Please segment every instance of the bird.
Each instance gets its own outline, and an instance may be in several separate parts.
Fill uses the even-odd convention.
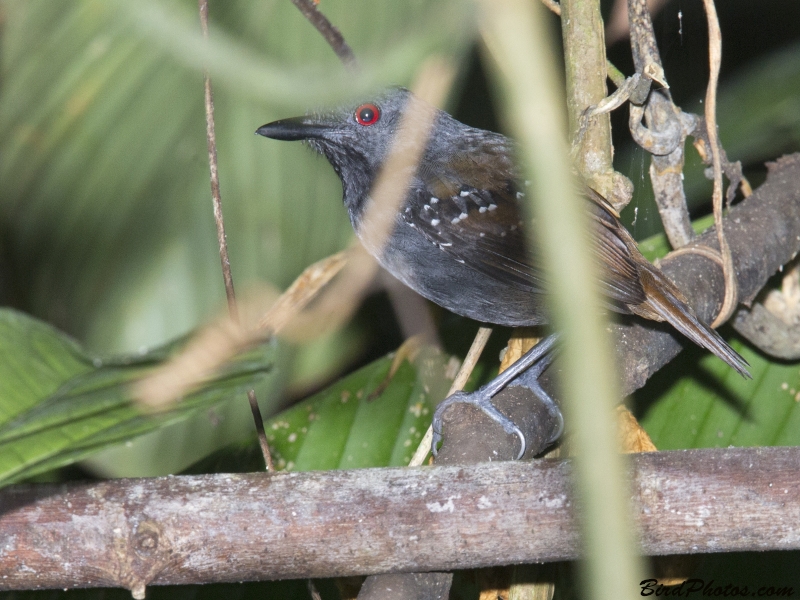
[[[435,112],[429,136],[383,247],[366,247],[386,270],[416,292],[453,313],[485,323],[514,327],[545,325],[549,321],[546,301],[547,283],[537,250],[530,246],[523,206],[530,189],[515,161],[515,141],[501,134],[470,127],[435,107],[424,107]],[[339,108],[271,122],[258,128],[255,134],[281,141],[303,141],[328,160],[343,184],[343,202],[356,235],[364,241],[367,234],[364,214],[372,200],[370,192],[389,153],[403,115],[422,106],[409,90],[397,86],[377,95],[368,101]],[[638,246],[609,202],[593,189],[585,189],[585,207],[591,218],[594,256],[601,267],[600,284],[605,306],[613,311],[655,321],[666,321],[691,341],[715,354],[743,376],[749,378],[748,363],[713,329],[698,318],[679,289],[640,253]],[[491,400],[505,385],[525,385],[548,404],[554,416],[563,425],[559,408],[537,382],[553,358],[558,334],[553,332],[497,378],[473,393],[458,392],[439,404],[434,417],[434,455],[441,436],[441,416],[447,406],[459,402],[473,404],[521,440],[518,458],[525,452],[525,437],[516,425],[492,405]],[[553,435],[552,443],[561,435],[561,425]]]

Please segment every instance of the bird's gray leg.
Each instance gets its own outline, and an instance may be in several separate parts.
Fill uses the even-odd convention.
[[[432,452],[436,456],[438,443],[442,440],[442,416],[447,407],[456,403],[464,403],[473,405],[502,426],[507,433],[518,436],[522,445],[517,459],[521,458],[527,447],[525,436],[517,425],[510,419],[501,413],[492,403],[492,398],[507,386],[523,386],[528,388],[541,400],[546,403],[560,424],[556,434],[551,441],[558,439],[563,428],[563,420],[560,410],[555,402],[542,388],[537,380],[551,363],[555,355],[555,346],[558,334],[551,334],[531,349],[502,373],[486,385],[471,393],[456,392],[439,404],[433,418],[433,435]]]

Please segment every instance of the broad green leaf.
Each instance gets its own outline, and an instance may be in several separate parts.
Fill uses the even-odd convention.
[[[444,396],[451,381],[444,377],[445,368],[442,354],[428,349],[412,363],[404,361],[391,378],[382,393],[376,396],[375,391],[386,378],[393,360],[393,355],[375,361],[273,418],[264,425],[277,468],[291,470],[338,469],[406,465],[416,449],[432,418],[432,409]],[[264,468],[257,444],[252,440],[222,450],[190,468],[189,472],[239,472]],[[477,370],[470,382],[481,376]]]
[[[79,0],[64,5],[43,0],[4,0],[3,87],[0,91],[0,145],[4,158],[0,170],[4,192],[0,202],[7,240],[29,309],[104,350],[125,351],[158,343],[187,331],[223,300],[209,194],[201,61],[215,57],[215,98],[221,179],[232,262],[239,282],[263,278],[284,289],[305,266],[343,247],[352,234],[341,200],[341,187],[331,168],[302,146],[255,138],[254,129],[268,120],[305,112],[323,102],[304,93],[303,83],[337,81],[340,88],[354,89],[331,50],[291,3],[235,1],[212,5],[212,40],[203,53],[195,3],[188,0],[150,0],[138,3]],[[389,60],[395,67],[379,69],[396,84],[408,84],[431,44],[458,62],[471,33],[467,2],[397,2],[357,2],[324,7],[366,64]],[[298,84],[291,101],[277,109],[266,91],[277,88],[276,75],[266,68],[232,80],[223,77],[255,61],[269,63]],[[397,47],[409,51],[394,57]],[[446,10],[448,19],[433,17]]]
[[[135,356],[105,360],[87,355],[70,339],[50,326],[18,312],[0,309],[0,484],[16,481],[78,460],[105,447],[119,443],[186,418],[202,409],[206,409],[253,386],[271,367],[271,352],[267,346],[262,346],[237,358],[210,382],[166,411],[155,414],[145,414],[130,399],[130,385],[182,347],[184,340]]]

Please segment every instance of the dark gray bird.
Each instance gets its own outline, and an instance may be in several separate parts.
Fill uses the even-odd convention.
[[[464,125],[438,109],[427,145],[384,248],[375,258],[393,275],[426,298],[455,313],[483,322],[516,327],[546,324],[545,284],[535,251],[528,247],[521,203],[528,190],[514,163],[514,143],[504,136]],[[372,101],[332,112],[282,120],[259,127],[257,134],[280,140],[303,140],[327,158],[342,181],[344,203],[357,236],[363,239],[363,214],[370,201],[370,191],[383,164],[412,93],[399,87]],[[637,246],[611,206],[596,193],[588,189],[586,207],[593,219],[596,257],[602,266],[602,287],[608,307],[617,312],[667,322],[698,345],[714,353],[742,375],[749,377],[746,361],[694,313],[679,290],[640,254]],[[521,457],[526,441],[517,427],[491,405],[491,399],[504,385],[525,384],[558,411],[557,406],[538,385],[538,377],[551,361],[555,335],[550,335],[491,384],[471,394],[456,394],[438,406],[433,429],[439,434],[442,410],[454,401],[474,403],[522,441]]]

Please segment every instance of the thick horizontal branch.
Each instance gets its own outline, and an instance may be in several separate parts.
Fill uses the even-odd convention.
[[[472,466],[266,474],[190,476],[60,485],[19,485],[0,492],[0,590],[94,586],[123,586],[143,595],[144,585],[197,583],[458,569],[493,565],[574,559],[580,554],[576,511],[570,491],[570,461],[488,463]],[[678,451],[633,455],[632,478],[643,551],[649,555],[800,548],[800,447]]]

